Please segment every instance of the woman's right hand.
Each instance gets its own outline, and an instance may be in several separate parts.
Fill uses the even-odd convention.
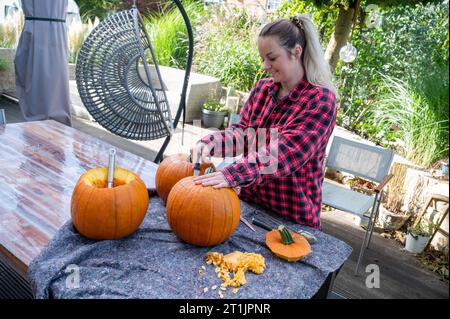
[[[190,148],[190,153],[192,161],[192,163],[196,163],[197,161],[201,164],[204,163],[209,163],[211,162],[210,157],[210,153],[211,149],[205,143],[201,142],[197,142],[195,146]]]

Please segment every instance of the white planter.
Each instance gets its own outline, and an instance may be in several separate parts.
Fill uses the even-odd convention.
[[[405,247],[406,250],[412,253],[417,254],[421,253],[425,248],[430,238],[429,236],[422,236],[420,235],[414,236],[410,233],[407,233]]]

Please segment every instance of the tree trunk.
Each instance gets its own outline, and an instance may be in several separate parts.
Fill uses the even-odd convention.
[[[325,54],[325,60],[329,63],[331,71],[334,74],[337,64],[339,57],[339,51],[347,42],[352,29],[352,24],[355,8],[351,7],[347,9],[340,7],[339,12],[335,28],[326,49]]]

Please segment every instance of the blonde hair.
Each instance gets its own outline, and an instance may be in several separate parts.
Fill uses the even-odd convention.
[[[302,48],[302,60],[307,80],[313,85],[326,88],[333,92],[336,98],[338,98],[338,94],[332,82],[332,76],[329,65],[325,60],[323,51],[317,30],[308,14],[300,14],[290,19],[282,19],[269,23],[263,27],[258,36],[263,37],[272,36],[277,37],[279,44],[291,54],[294,48],[298,43]]]

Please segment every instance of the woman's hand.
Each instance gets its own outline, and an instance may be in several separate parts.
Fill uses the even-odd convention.
[[[228,182],[225,178],[222,172],[213,172],[215,173],[211,173],[199,176],[193,179],[196,185],[202,184],[200,185],[204,186],[212,186],[217,189],[226,187],[230,187],[229,183]]]
[[[202,142],[198,142],[194,147],[190,148],[190,152],[191,158],[193,163],[199,162],[200,164],[205,163],[210,163],[210,153],[211,149],[204,143]]]

